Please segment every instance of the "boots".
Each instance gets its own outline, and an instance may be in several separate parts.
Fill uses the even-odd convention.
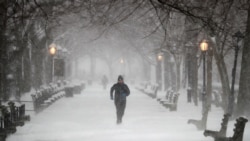
[[[121,124],[122,123],[122,119],[120,118],[117,119],[117,124]]]

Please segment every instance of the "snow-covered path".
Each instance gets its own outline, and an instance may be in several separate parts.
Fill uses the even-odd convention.
[[[180,96],[178,110],[177,112],[171,112],[162,106],[155,100],[136,90],[131,88],[132,92],[127,101],[127,106],[122,125],[116,125],[115,108],[113,102],[109,98],[109,90],[103,91],[100,87],[89,87],[79,95],[76,95],[72,98],[63,98],[58,101],[42,112],[37,115],[32,116],[31,121],[26,123],[23,127],[18,127],[16,133],[9,136],[5,141],[213,141],[212,138],[203,136],[203,131],[197,131],[195,127],[186,123],[188,119],[201,119],[200,108],[186,102],[186,95],[184,94]],[[222,111],[220,109],[214,108],[209,117],[207,129],[218,130],[220,127],[221,119],[223,115]],[[247,123],[244,139],[245,141],[250,140],[249,130],[250,132],[249,123]],[[228,135],[232,134],[231,128],[233,128],[234,120],[229,124]]]

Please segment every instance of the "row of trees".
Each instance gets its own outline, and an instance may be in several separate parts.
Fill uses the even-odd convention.
[[[246,69],[248,65],[249,61],[245,60],[249,54],[246,49],[248,45],[248,30],[246,27],[249,25],[247,16],[249,9],[249,1],[231,1],[227,0],[219,1],[194,1],[190,2],[184,1],[175,1],[177,0],[169,1],[156,1],[150,0],[151,3],[156,11],[167,13],[170,19],[173,13],[178,13],[185,18],[185,24],[180,24],[185,27],[186,32],[178,32],[186,34],[179,39],[183,45],[179,46],[183,48],[187,42],[191,42],[195,46],[193,47],[198,47],[197,43],[205,38],[207,40],[209,40],[209,46],[211,47],[214,58],[216,62],[221,81],[224,98],[223,97],[224,104],[224,108],[225,112],[228,112],[227,106],[229,103],[228,99],[230,92],[230,88],[228,70],[225,61],[225,56],[234,46],[232,42],[232,35],[239,31],[243,31],[245,34],[245,38],[243,47],[242,62],[241,67],[239,91],[237,105],[237,110],[238,114],[244,114],[249,115],[249,110],[245,107],[249,106],[247,101],[249,101],[249,92],[247,89],[248,85],[246,76],[250,73]],[[161,20],[166,30],[171,22],[165,24],[166,20]],[[176,42],[177,41],[172,39],[166,36],[168,40],[169,39]],[[162,19],[163,15],[159,15],[159,19]],[[193,49],[194,53],[195,56],[195,49]],[[169,44],[167,47],[171,47]]]
[[[0,56],[1,61],[0,74],[0,89],[1,99],[6,100],[13,95],[19,98],[22,93],[30,91],[32,87],[39,88],[42,84],[46,84],[51,82],[51,58],[48,54],[48,45],[53,42],[53,37],[52,30],[54,26],[58,25],[57,20],[53,20],[62,13],[67,14],[64,10],[69,9],[73,9],[72,7],[75,3],[68,1],[49,1],[27,0],[0,0],[0,45],[1,49]]]
[[[249,1],[243,0],[238,1],[226,0],[221,1],[213,0],[201,1],[195,0],[191,1],[177,0],[149,0],[147,1],[133,1],[125,2],[111,1],[114,3],[110,9],[104,12],[105,16],[116,15],[112,10],[112,7],[116,10],[119,7],[116,18],[109,18],[108,28],[109,27],[121,22],[125,23],[124,19],[128,18],[133,21],[136,19],[141,26],[133,26],[137,28],[135,32],[143,34],[142,36],[154,43],[155,47],[146,49],[133,46],[143,53],[153,50],[156,54],[159,50],[166,51],[173,56],[176,64],[177,89],[180,88],[181,75],[180,66],[186,52],[186,47],[189,46],[191,56],[197,56],[199,43],[205,39],[208,41],[210,49],[209,54],[212,54],[216,63],[221,83],[223,94],[223,107],[226,112],[230,112],[228,108],[229,103],[228,98],[231,92],[229,70],[234,66],[227,66],[225,57],[234,51],[235,44],[233,44],[232,36],[238,31],[245,33],[244,43],[242,47],[242,59],[240,75],[239,91],[236,108],[237,114],[242,114],[249,115],[249,110],[247,109],[249,101],[248,80],[249,70],[248,72],[249,61],[247,61],[249,54],[247,47],[248,45],[248,25],[250,24],[248,19],[249,11]],[[190,84],[195,94],[197,91],[197,71],[189,71],[193,74],[190,79],[194,81]],[[208,85],[207,94],[211,93],[212,84],[212,79],[208,79],[207,85]],[[192,68],[197,68],[198,62],[196,57],[192,59]],[[211,70],[212,59],[210,56],[208,66]],[[207,76],[211,76],[211,72],[209,70]],[[150,26],[151,31],[147,31]],[[147,53],[146,58],[150,57]]]
[[[206,1],[192,0],[188,1],[182,0],[130,0],[126,1],[108,0],[99,1],[97,0],[86,0],[84,1],[76,0],[2,0],[0,2],[0,26],[1,66],[0,70],[1,74],[1,81],[0,85],[1,91],[1,95],[8,95],[11,75],[8,74],[15,74],[17,88],[22,92],[28,91],[32,87],[37,87],[42,84],[50,82],[48,68],[50,60],[47,51],[48,45],[53,42],[57,42],[71,50],[75,57],[80,57],[83,52],[88,52],[96,54],[103,54],[103,51],[82,46],[87,41],[94,41],[102,36],[109,36],[110,31],[115,30],[121,33],[121,37],[130,43],[132,50],[136,51],[143,58],[145,62],[154,63],[155,57],[151,57],[161,51],[173,56],[176,66],[177,89],[181,87],[181,65],[188,51],[192,61],[191,68],[197,68],[199,60],[195,57],[199,53],[198,48],[199,42],[204,39],[208,40],[209,46],[216,62],[223,90],[224,110],[227,111],[228,99],[230,92],[230,77],[228,72],[230,67],[226,65],[225,55],[233,51],[233,46],[231,36],[238,31],[244,32],[245,35],[243,47],[238,98],[237,105],[237,114],[242,114],[249,115],[250,98],[248,88],[250,84],[249,81],[249,51],[248,47],[249,41],[249,16],[250,9],[248,0],[224,0],[220,1],[214,0],[204,0]],[[190,84],[194,93],[197,93],[197,69],[187,71],[188,73]],[[95,34],[84,41],[81,37],[83,31],[95,29]],[[107,64],[111,63],[113,59],[108,55],[102,55],[101,57],[106,60]],[[74,34],[76,38],[72,38],[72,36],[66,36],[66,34],[70,35]],[[43,66],[35,64],[45,64]]]

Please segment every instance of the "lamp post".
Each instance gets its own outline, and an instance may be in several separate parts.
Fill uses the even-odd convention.
[[[197,128],[198,130],[202,130],[206,129],[207,119],[208,115],[208,111],[209,109],[207,103],[206,86],[206,63],[205,65],[206,59],[206,53],[208,49],[208,44],[206,40],[203,40],[200,45],[200,48],[202,52],[203,58],[203,83],[202,100],[202,119],[200,120],[196,120],[192,119],[188,120],[188,123],[190,123],[194,124]]]
[[[202,99],[202,103],[203,101],[202,108],[202,113],[204,113],[207,105],[206,106],[207,102],[206,104],[207,100],[206,89],[206,62],[205,64],[206,60],[206,53],[208,49],[208,45],[206,41],[204,39],[200,45],[200,48],[202,52],[203,58],[203,84]]]
[[[169,61],[170,65],[170,77],[171,83],[170,81],[171,85],[170,83],[171,90],[177,91],[176,90],[177,86],[176,85],[176,76],[175,69],[173,68],[177,67],[175,65],[175,60],[173,56],[172,55]]]
[[[234,58],[234,63],[232,71],[232,75],[231,90],[229,97],[228,110],[228,112],[231,116],[233,112],[235,98],[234,97],[234,91],[235,77],[237,64],[237,60],[239,48],[239,42],[242,41],[240,40],[244,38],[244,35],[239,31],[237,32],[232,36],[234,44],[235,55]]]
[[[163,53],[160,53],[160,55],[159,53],[157,57],[158,61],[162,62],[161,63],[161,88],[163,92],[165,89],[165,78],[164,71],[165,73],[164,66],[164,60]]]
[[[121,57],[120,63],[123,64],[124,62],[124,61]]]
[[[124,69],[126,69],[124,59],[122,57],[120,60],[121,67],[121,71],[122,75],[125,75],[126,70]]]
[[[57,49],[56,48],[56,44],[52,43],[49,47],[49,52],[52,57],[52,83],[54,80],[54,57],[56,53]]]

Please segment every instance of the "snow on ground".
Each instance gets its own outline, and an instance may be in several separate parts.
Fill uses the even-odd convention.
[[[126,110],[122,125],[116,125],[115,107],[109,96],[109,90],[103,90],[101,86],[95,86],[88,86],[82,93],[71,98],[65,97],[61,99],[42,112],[36,115],[30,113],[31,117],[31,121],[26,123],[23,127],[18,127],[16,133],[9,136],[5,141],[213,141],[213,138],[203,136],[203,131],[198,131],[194,125],[187,124],[188,119],[201,119],[201,106],[196,107],[191,103],[187,103],[186,91],[182,91],[178,102],[178,110],[171,112],[158,103],[157,101],[138,91],[130,87],[131,91],[131,95],[128,97]],[[212,107],[212,110],[209,114],[207,129],[214,130],[219,130],[221,121],[223,114],[222,110],[219,108]],[[244,135],[244,141],[250,141],[250,128],[249,123],[247,123]],[[230,121],[228,129],[228,135],[232,136],[235,121]]]

